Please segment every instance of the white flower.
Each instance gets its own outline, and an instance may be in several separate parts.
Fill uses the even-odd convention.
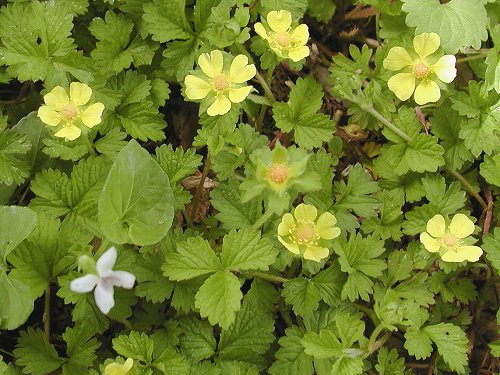
[[[95,287],[94,295],[97,306],[103,314],[108,314],[115,304],[114,299],[114,286],[130,289],[134,286],[135,280],[135,276],[129,272],[123,271],[115,271],[112,269],[116,262],[117,256],[117,252],[115,248],[111,247],[96,262],[96,274],[88,274],[74,280],[70,283],[70,288],[73,292],[80,293],[86,293],[92,291]]]

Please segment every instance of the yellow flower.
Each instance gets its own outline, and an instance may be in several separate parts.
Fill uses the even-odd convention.
[[[107,365],[105,368],[104,374],[107,375],[124,375],[129,373],[133,366],[133,360],[132,358],[128,358],[125,362],[126,363],[120,364],[115,362]]]
[[[327,212],[323,213],[317,219],[317,210],[313,205],[300,204],[295,208],[294,215],[287,213],[283,216],[282,220],[278,227],[278,239],[288,250],[297,255],[301,255],[306,259],[313,260],[318,262],[329,256],[329,251],[326,245],[328,240],[332,240],[340,235],[340,229],[334,225],[337,221],[334,215]]]
[[[257,34],[269,43],[270,48],[275,52],[277,56],[284,59],[289,58],[294,62],[298,62],[309,55],[309,47],[306,46],[309,36],[308,26],[303,23],[292,29],[292,14],[284,9],[279,11],[272,11],[268,13],[266,18],[269,27],[271,31],[266,30],[262,23],[257,22],[254,27]]]
[[[70,84],[69,93],[61,86],[57,86],[43,97],[46,105],[42,105],[38,111],[38,117],[46,124],[54,127],[58,127],[57,132],[53,135],[70,140],[75,140],[82,134],[82,125],[88,128],[92,128],[101,122],[101,116],[105,106],[101,103],[96,103],[86,106],[90,99],[92,94],[92,89],[87,85],[82,83],[74,82]]]
[[[467,245],[464,240],[474,232],[474,224],[465,214],[456,214],[452,219],[450,224],[447,228],[443,215],[436,215],[427,222],[427,232],[420,234],[420,240],[426,249],[430,252],[439,252],[443,261],[450,262],[462,262],[466,260],[473,262],[477,261],[481,256],[483,251],[480,247]]]
[[[416,103],[421,105],[431,102],[435,102],[439,100],[441,95],[437,80],[447,83],[451,83],[456,76],[456,70],[455,66],[456,60],[455,56],[451,55],[444,55],[439,58],[432,56],[438,49],[440,45],[440,38],[438,34],[434,33],[423,33],[415,37],[413,42],[414,50],[409,53],[402,47],[392,47],[383,62],[384,68],[393,71],[404,71],[391,77],[388,82],[388,87],[400,100],[404,101],[410,98],[413,92],[415,92],[414,97]]]
[[[252,89],[252,86],[241,86],[256,75],[256,69],[254,64],[248,64],[248,58],[244,55],[239,55],[234,58],[229,66],[229,70],[225,69],[224,56],[222,52],[218,50],[214,50],[210,54],[206,53],[199,56],[198,64],[201,69],[202,73],[195,75],[187,75],[185,79],[186,93],[187,98],[194,100],[200,100],[209,96],[209,100],[213,100],[206,113],[210,116],[225,115],[231,108],[231,103],[240,103],[247,97]]]

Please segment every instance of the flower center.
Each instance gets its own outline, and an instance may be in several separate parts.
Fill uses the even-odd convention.
[[[302,243],[309,243],[317,239],[317,235],[315,226],[314,224],[306,223],[301,223],[295,228],[294,233],[295,240]]]
[[[446,233],[442,240],[444,245],[449,248],[456,247],[454,246],[458,243],[458,239],[453,235],[449,233]]]
[[[429,72],[429,66],[424,62],[419,62],[413,65],[413,71],[415,76],[419,78],[422,78],[426,76]]]
[[[65,107],[64,106],[60,112],[61,117],[69,121],[74,119],[78,115],[78,111],[75,105],[71,104],[67,104]]]
[[[287,181],[288,175],[288,167],[282,164],[275,164],[270,167],[270,168],[268,172],[268,180],[269,180],[274,183],[278,184],[282,184]]]
[[[276,34],[276,40],[278,44],[282,47],[288,47],[291,43],[291,38],[288,32],[281,32]]]
[[[213,84],[216,90],[219,91],[223,91],[229,88],[230,86],[230,81],[227,75],[223,74],[218,74],[213,80]]]

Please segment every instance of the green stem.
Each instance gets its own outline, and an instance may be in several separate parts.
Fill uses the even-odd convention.
[[[83,138],[86,145],[90,154],[95,155],[96,155],[96,150],[95,152],[93,144],[90,140],[87,135],[84,135]]]
[[[378,325],[380,321],[373,310],[368,307],[362,305],[358,303],[353,304],[356,306],[358,310],[359,310],[365,314],[371,319],[374,324],[374,325]]]
[[[262,76],[259,71],[257,71],[255,77],[260,84],[264,90],[265,95],[272,105],[272,103],[276,102],[276,99],[273,93],[272,92],[270,87],[266,80]]]
[[[469,61],[474,60],[485,58],[487,54],[488,53],[481,53],[472,55],[457,59],[456,62],[456,64],[464,63]]]
[[[204,183],[207,177],[211,167],[210,155],[208,154],[207,154],[201,178],[194,196],[193,198],[192,205],[191,218],[191,222],[194,222],[198,209],[199,203],[200,201]]]
[[[45,291],[44,306],[43,320],[44,326],[44,334],[48,344],[49,342],[50,344],[50,308],[51,290],[50,281]]]
[[[370,337],[368,347],[368,351],[371,353],[377,349],[374,349],[376,340],[377,340],[378,336],[382,331],[385,327],[383,323],[380,323],[380,324],[376,326]]]
[[[299,266],[301,258],[295,255],[290,266],[287,273],[287,278],[291,278],[296,272]]]
[[[290,281],[286,278],[262,272],[258,272],[256,271],[254,272],[244,272],[243,275],[253,277],[255,277],[263,280],[281,284]]]
[[[387,332],[380,340],[375,341],[371,347],[369,347],[370,353],[370,354],[376,351],[382,347],[387,341],[391,336],[391,332]]]
[[[371,106],[363,106],[362,109],[369,113],[402,138],[408,142],[412,142],[412,138],[410,137],[387,119]]]
[[[487,204],[481,196],[476,192],[472,186],[460,173],[455,170],[448,167],[447,169],[457,180],[461,182],[461,183],[469,194],[473,196],[479,203],[482,207],[484,211],[488,209],[488,205]]]
[[[267,210],[254,224],[252,227],[253,230],[256,230],[260,228],[274,213],[272,210]]]

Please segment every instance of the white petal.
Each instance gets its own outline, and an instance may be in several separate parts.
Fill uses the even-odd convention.
[[[135,277],[132,273],[125,271],[113,271],[110,275],[106,277],[106,280],[114,286],[121,287],[127,289],[132,289],[135,283]]]
[[[102,276],[108,274],[112,269],[116,262],[117,256],[117,252],[115,247],[112,247],[103,253],[96,263],[97,270],[99,275]]]
[[[77,293],[86,293],[91,291],[97,284],[99,280],[99,277],[95,275],[91,274],[88,274],[84,276],[73,280],[72,280],[70,284],[70,290]]]
[[[100,311],[105,314],[108,314],[110,310],[115,306],[114,297],[114,291],[112,285],[101,280],[95,289],[94,294],[96,304]]]

